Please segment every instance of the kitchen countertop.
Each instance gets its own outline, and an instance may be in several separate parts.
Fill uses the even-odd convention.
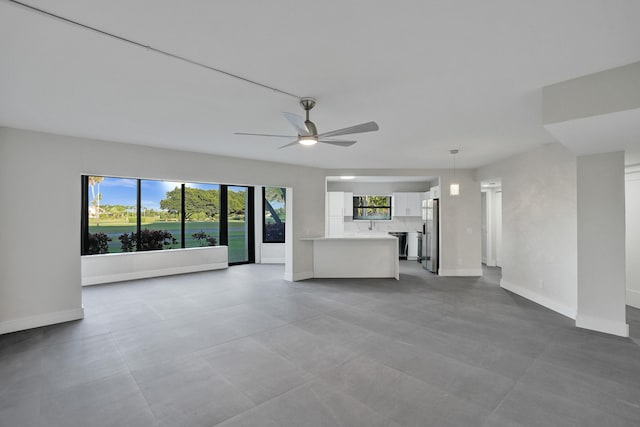
[[[374,233],[370,234],[349,234],[330,236],[323,236],[315,237],[301,238],[300,240],[312,241],[317,240],[368,240],[372,239],[377,240],[384,240],[395,239],[397,238],[386,233],[379,233],[377,234]]]

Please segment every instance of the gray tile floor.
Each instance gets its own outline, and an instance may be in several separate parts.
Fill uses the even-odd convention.
[[[217,271],[84,288],[85,320],[0,336],[0,425],[4,427],[51,426],[221,426],[228,427],[251,426],[367,426],[640,426],[640,310],[628,308],[628,316],[634,338],[624,339],[574,328],[573,321],[499,288],[499,269],[486,269],[485,278],[441,278],[426,273],[416,262],[401,262],[401,280],[312,280],[293,284],[282,281],[283,266],[248,265]]]

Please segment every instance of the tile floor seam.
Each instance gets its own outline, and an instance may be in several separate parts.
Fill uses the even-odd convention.
[[[160,422],[160,420],[157,415],[143,390],[135,376],[131,370],[129,368],[129,374],[132,378],[135,384],[138,391],[144,400],[147,408],[152,415],[156,423],[156,424]]]
[[[515,380],[507,392],[501,400],[491,412],[489,418],[493,415],[496,415],[496,413],[500,407],[507,399],[511,394],[515,388],[521,381],[524,376],[531,370],[535,362],[539,358],[535,357],[531,362],[518,378],[519,379]]]

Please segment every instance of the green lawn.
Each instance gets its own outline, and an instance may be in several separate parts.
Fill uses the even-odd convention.
[[[230,220],[228,223],[229,257],[229,262],[234,262],[245,261],[248,256],[246,245],[245,221],[234,221]],[[94,233],[101,232],[107,234],[112,240],[109,244],[109,253],[117,253],[121,252],[121,243],[118,238],[121,234],[135,232],[136,228],[135,224],[107,224],[103,223],[102,225],[89,225],[89,232]],[[197,240],[193,239],[192,234],[202,231],[215,237],[219,243],[219,222],[187,222],[185,225],[186,236],[185,237],[185,247],[198,247],[202,244]],[[154,230],[164,230],[170,232],[179,243],[171,247],[179,248],[181,237],[181,224],[178,222],[158,222],[143,224],[142,227]]]

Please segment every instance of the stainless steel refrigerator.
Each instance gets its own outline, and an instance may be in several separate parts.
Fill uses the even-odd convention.
[[[438,274],[439,262],[439,256],[438,252],[439,242],[439,199],[428,199],[422,201],[422,217],[423,221],[422,248],[422,264],[424,268],[431,272]]]

